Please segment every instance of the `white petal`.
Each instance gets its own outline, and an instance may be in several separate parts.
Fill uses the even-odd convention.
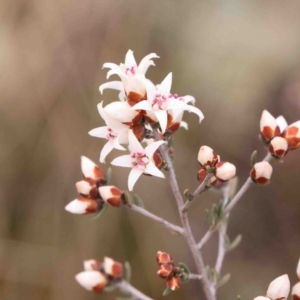
[[[152,161],[148,161],[150,162],[148,163],[144,172],[145,173],[158,177],[163,178],[165,178],[165,176],[155,165]]]
[[[65,206],[65,210],[71,213],[76,214],[84,214],[86,213],[86,209],[88,206],[87,202],[76,200],[78,199],[76,199],[72,201]]]
[[[115,149],[122,150],[122,151],[127,150],[122,146],[120,145],[119,140],[119,135],[111,142],[113,142],[113,146]]]
[[[275,130],[276,126],[277,128],[277,123],[275,118],[266,110],[264,110],[261,117],[260,124],[260,131],[262,132],[264,127],[268,126],[272,129]]]
[[[98,271],[85,271],[80,273],[75,276],[76,280],[81,286],[90,291],[92,291],[94,287],[95,287],[100,284],[106,285],[107,279]]]
[[[131,108],[134,110],[152,110],[152,105],[146,100],[144,100],[139,102]]]
[[[103,68],[102,66],[102,70],[104,68],[109,68],[109,69],[122,72],[122,69],[117,64],[113,63],[104,63]]]
[[[170,97],[167,101],[167,108],[168,110],[172,109],[173,111],[173,109],[177,110],[181,109],[182,110],[187,110],[189,109],[189,105],[188,105],[184,102],[177,99],[171,98]]]
[[[269,286],[267,291],[266,296],[272,299],[276,299],[287,298],[290,290],[290,283],[288,275],[285,274],[277,278],[271,282]]]
[[[147,70],[150,65],[155,65],[151,59],[154,58],[158,58],[160,57],[155,54],[156,53],[153,53],[149,54],[142,59],[138,67],[139,71],[140,72],[144,74],[145,74]]]
[[[146,90],[147,94],[147,98],[150,103],[154,100],[156,92],[157,92],[157,90],[153,83],[149,80],[146,80],[145,83]]]
[[[123,102],[118,101],[114,102],[113,102],[107,105],[104,109],[105,114],[108,118],[117,120],[120,122],[131,122],[132,120],[137,114],[134,110],[132,110],[130,106],[127,102]]]
[[[154,113],[158,120],[162,131],[162,133],[164,133],[166,129],[167,125],[167,111],[161,110],[157,110],[159,111],[154,111]]]
[[[108,133],[108,126],[102,126],[104,127],[99,127],[92,130],[88,132],[89,135],[100,138],[106,138],[106,137]]]
[[[127,76],[122,70],[120,71],[114,70],[110,70],[107,74],[106,79],[107,79],[111,78],[109,77],[113,75],[117,75],[123,80],[121,81],[126,80]]]
[[[123,91],[122,89],[118,96],[119,100],[121,101],[125,101],[126,100],[125,95],[124,89]]]
[[[288,124],[285,118],[282,115],[278,117],[277,116],[276,121],[280,129],[280,132],[283,132],[288,126]]]
[[[98,267],[100,263],[97,261],[93,259],[89,259],[91,260],[85,260],[83,264],[84,266],[84,270],[87,271],[95,271],[97,267]]]
[[[256,300],[269,300],[271,299],[263,296],[259,296],[253,299]]]
[[[107,121],[107,117],[103,107],[103,101],[97,105],[97,108],[100,115],[105,122]]]
[[[128,187],[129,191],[132,191],[135,184],[138,179],[142,174],[143,172],[143,170],[137,168],[133,168],[130,172],[128,179]]]
[[[188,123],[184,121],[181,121],[180,126],[181,127],[182,127],[187,130],[188,130]]]
[[[100,161],[101,163],[105,163],[105,159],[108,154],[114,149],[113,141],[108,141],[103,147],[100,154]]]
[[[298,284],[295,284],[292,290],[292,295],[294,295],[298,296],[299,299],[300,297],[300,282],[296,283]]]
[[[120,156],[114,159],[111,163],[113,165],[119,166],[122,167],[132,167],[132,159],[130,155],[122,155],[124,156]]]
[[[197,116],[198,114],[199,120],[200,123],[204,118],[204,115],[203,114],[198,108],[191,105],[188,105],[189,109],[188,107],[189,112],[195,113]]]
[[[95,167],[98,168],[98,167],[93,161],[88,158],[84,156],[81,156],[81,169],[84,176],[84,177],[88,178],[92,178],[92,180],[95,176],[95,172],[94,174]]]
[[[169,73],[159,86],[159,90],[165,94],[165,95],[169,95],[171,89],[172,81],[172,73]]]
[[[189,103],[190,101],[194,106],[195,102],[195,98],[193,96],[188,95],[181,97],[184,99],[185,103]]]
[[[113,89],[121,91],[125,88],[123,88],[123,83],[120,81],[110,81],[112,82],[107,82],[101,85],[100,84],[99,90],[101,94],[103,94],[103,90],[106,89]]]
[[[150,144],[145,148],[145,152],[148,157],[151,158],[154,153],[158,148],[160,145],[165,144],[167,143],[164,141],[158,141]]]
[[[144,149],[135,136],[132,130],[129,130],[128,137],[129,145],[128,147],[131,152],[141,151],[142,153],[144,150]]]
[[[133,53],[133,51],[132,50],[128,50],[128,52],[126,54],[125,59],[125,63],[126,67],[128,67],[137,66]]]

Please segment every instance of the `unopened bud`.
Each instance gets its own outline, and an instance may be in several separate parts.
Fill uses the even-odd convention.
[[[260,128],[263,139],[268,142],[273,138],[280,135],[280,129],[277,123],[275,118],[266,110],[264,110],[260,121]]]
[[[300,121],[298,121],[288,126],[282,135],[287,141],[289,146],[289,149],[292,150],[298,148],[300,145]]]
[[[81,156],[81,167],[83,175],[85,179],[91,179],[101,183],[104,183],[105,181],[105,177],[103,173],[99,167],[92,161],[88,158],[84,156]]]
[[[250,175],[253,181],[258,184],[264,184],[268,182],[270,180],[272,173],[273,170],[271,165],[267,162],[265,161],[261,161],[263,162],[256,163],[251,170]]]
[[[262,296],[257,296],[259,297],[254,298],[254,300],[270,300],[270,298]]]
[[[217,183],[217,178],[214,176],[212,176],[210,180],[210,185],[213,186]]]
[[[172,290],[173,291],[174,291],[180,288],[181,284],[181,280],[180,277],[176,276],[175,276],[173,277],[172,277],[167,280],[167,284],[168,288]]]
[[[166,279],[170,277],[170,276],[174,274],[173,267],[173,265],[167,264],[161,264],[159,267],[158,271],[157,272],[158,276],[164,279]]]
[[[74,214],[86,214],[93,213],[99,210],[99,201],[82,197],[81,197],[71,201],[67,206],[66,204],[65,210],[66,210]]]
[[[292,299],[295,300],[300,300],[300,282],[299,282],[295,284],[292,290]]]
[[[101,263],[93,259],[89,260],[85,260],[83,264],[84,266],[84,270],[87,271],[99,271],[101,267]]]
[[[236,172],[236,167],[232,164],[228,162],[218,162],[216,166],[214,172],[215,177],[221,182],[224,182],[229,180],[235,176]]]
[[[290,289],[290,283],[288,275],[285,274],[277,278],[271,282],[268,288],[266,295],[268,297],[275,300],[278,299],[287,299]]]
[[[269,145],[269,152],[276,157],[280,158],[284,156],[287,152],[288,150],[288,143],[286,139],[281,137],[276,137],[272,139]]]
[[[280,116],[276,118],[276,121],[280,129],[281,134],[288,126],[286,119],[282,116]]]
[[[123,275],[123,268],[122,264],[118,262],[113,260],[113,259],[106,257],[105,256],[103,264],[104,272],[108,275],[109,275],[113,277],[122,277]]]
[[[114,186],[103,186],[98,189],[100,194],[100,195],[104,201],[111,205],[115,207],[118,207],[122,205],[123,203],[123,198],[124,194],[121,190]]]
[[[197,178],[200,183],[203,182],[207,175],[207,172],[205,168],[200,168],[197,174]]]
[[[85,197],[94,198],[97,194],[97,188],[93,180],[87,181],[88,180],[83,180],[76,183],[76,188],[79,194]]]
[[[156,256],[157,262],[159,265],[162,264],[173,264],[173,261],[171,257],[168,253],[160,251],[158,251]]]
[[[78,283],[87,290],[101,293],[107,284],[107,279],[104,274],[98,271],[85,271],[76,275],[75,278]]]
[[[199,162],[201,166],[205,167],[209,166],[210,167],[214,167],[218,161],[218,156],[214,151],[213,149],[207,146],[201,146],[199,151],[198,154],[198,162]]]

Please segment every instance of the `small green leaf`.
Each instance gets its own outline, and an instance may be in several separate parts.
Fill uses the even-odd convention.
[[[256,164],[257,160],[257,150],[253,151],[253,153],[251,154],[251,158],[250,163],[251,161],[251,167],[252,167]]]
[[[187,190],[184,190],[183,194],[186,200],[190,201],[190,194],[189,189],[185,189]]]
[[[216,286],[218,288],[226,284],[229,280],[231,276],[229,273],[225,275],[224,275],[218,282]]]
[[[124,279],[128,282],[130,282],[131,276],[131,267],[129,263],[129,262],[126,261],[124,264]]]
[[[187,274],[190,274],[190,271],[188,267],[185,263],[181,262],[178,264],[181,269],[183,269],[183,272]]]
[[[242,239],[242,235],[240,233],[233,241],[229,246],[227,250],[227,251],[231,251],[237,247],[240,243]]]
[[[142,200],[138,195],[134,194],[133,199],[134,204],[144,209],[145,207],[145,206]]]
[[[95,220],[101,217],[104,213],[106,210],[108,206],[107,203],[104,202],[102,208],[92,219],[93,220]]]
[[[108,168],[106,174],[106,185],[110,185],[111,180],[112,176],[112,168]]]
[[[173,291],[167,287],[164,291],[163,294],[163,296],[165,296],[171,293]]]
[[[116,285],[112,285],[105,287],[104,291],[107,292],[111,292],[115,290],[116,289]]]
[[[124,191],[124,194],[125,204],[132,205],[133,203],[132,199],[129,192],[128,191]]]

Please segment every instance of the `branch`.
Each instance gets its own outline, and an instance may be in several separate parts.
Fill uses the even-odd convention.
[[[189,277],[189,279],[192,280],[202,280],[203,276],[201,275],[195,274],[191,274],[190,272]]]
[[[143,300],[153,300],[153,299],[147,296],[134,287],[129,283],[127,281],[123,280],[118,285],[118,286],[120,289],[125,291],[131,294],[131,295],[134,299]]]
[[[184,229],[181,227],[173,224],[169,222],[164,219],[153,214],[147,210],[140,207],[134,204],[130,204],[132,205],[127,205],[128,208],[141,214],[148,218],[149,218],[159,223],[160,223],[167,228],[179,234],[184,235]]]
[[[225,256],[226,254],[226,249],[225,238],[227,230],[228,224],[228,222],[227,221],[223,221],[220,227],[218,232],[219,236],[218,252],[217,257],[215,268],[216,271],[220,274]]]

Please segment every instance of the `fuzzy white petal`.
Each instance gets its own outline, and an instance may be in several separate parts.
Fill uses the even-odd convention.
[[[119,138],[120,140],[119,135],[111,142],[113,142],[113,146],[115,149],[122,150],[122,151],[127,150],[122,146],[120,145]]]
[[[157,110],[159,111],[154,111],[154,113],[159,122],[162,132],[163,133],[165,132],[167,125],[167,111],[161,110]]]
[[[128,50],[128,52],[126,54],[125,59],[125,63],[126,67],[137,66],[133,53],[133,51],[132,50]]]
[[[106,138],[106,137],[108,133],[108,126],[102,126],[104,127],[99,127],[92,130],[88,132],[89,135],[100,138]]]
[[[165,141],[156,141],[158,142],[154,142],[150,144],[145,148],[145,152],[148,157],[151,158],[156,150],[157,150],[159,146],[166,143]]]
[[[132,159],[130,155],[123,155],[121,156],[120,156],[114,159],[111,163],[113,165],[123,167],[132,167]]]
[[[181,97],[183,98],[185,103],[189,103],[190,101],[194,106],[195,102],[195,98],[193,96],[188,95]]]
[[[120,81],[110,81],[112,82],[107,82],[101,85],[100,84],[99,90],[101,94],[103,94],[103,90],[106,89],[113,89],[121,91],[123,90],[123,83]]]
[[[117,75],[123,80],[121,81],[126,80],[127,76],[123,71],[123,70],[120,69],[121,71],[116,70],[112,70],[108,71],[106,78],[107,79],[111,78],[110,77],[110,76],[115,75]]]
[[[144,149],[137,139],[133,133],[133,131],[131,130],[129,130],[128,135],[129,146],[128,147],[131,152],[142,151],[143,153]]]
[[[105,284],[107,281],[105,277],[98,271],[85,271],[80,273],[75,276],[76,280],[81,286],[90,291],[92,291],[94,287],[95,287],[100,284]]]
[[[199,118],[199,122],[200,122],[204,119],[204,115],[203,114],[198,108],[191,105],[188,105],[188,111],[196,114]]]
[[[161,83],[159,86],[159,91],[160,91],[166,95],[169,95],[171,89],[172,83],[172,73],[173,72],[169,73]]]
[[[107,141],[107,142],[103,147],[100,154],[100,161],[101,163],[105,163],[105,159],[108,154],[114,149],[114,146],[113,141]]]
[[[141,101],[132,107],[133,110],[152,110],[152,105],[146,100],[142,100],[144,101]]]
[[[105,122],[107,121],[107,117],[103,107],[103,101],[97,105],[97,108],[100,115]]]
[[[282,115],[278,117],[277,116],[276,121],[280,129],[281,134],[288,126],[288,124],[285,118]]]
[[[144,74],[145,74],[147,70],[150,65],[155,65],[151,59],[155,58],[159,58],[160,57],[155,54],[155,53],[151,53],[149,54],[142,59],[138,67],[139,71],[140,72]]]
[[[103,67],[101,68],[109,68],[109,69],[122,72],[122,69],[117,64],[113,63],[104,63]]]
[[[267,291],[266,296],[272,299],[276,299],[287,298],[290,290],[290,283],[288,275],[285,274],[277,278],[271,282],[269,286]]]
[[[127,102],[123,102],[118,101],[114,102],[113,102],[107,105],[104,109],[105,114],[108,118],[117,120],[120,122],[131,122],[132,120],[137,114],[134,110],[132,110],[130,106]]]
[[[188,130],[188,123],[184,121],[181,121],[180,123],[180,127],[182,127],[187,130]]]
[[[86,213],[86,209],[88,205],[87,206],[87,202],[76,200],[78,199],[75,199],[65,206],[65,210],[71,213],[76,214],[84,214]]]
[[[151,175],[162,178],[165,178],[165,176],[155,165],[152,161],[148,161],[150,162],[148,163],[144,172]]]
[[[135,184],[138,179],[142,174],[144,171],[140,169],[136,168],[133,168],[130,172],[128,178],[128,187],[129,191],[132,191]]]

